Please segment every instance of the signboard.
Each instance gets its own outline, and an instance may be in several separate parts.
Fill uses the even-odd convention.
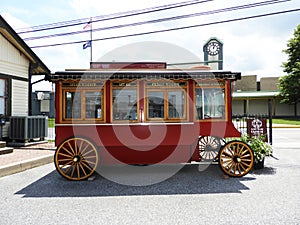
[[[266,119],[260,119],[257,118],[253,119],[247,119],[247,134],[251,137],[256,137],[264,135],[265,137],[265,142],[267,142],[267,124]]]
[[[134,63],[128,62],[91,62],[90,65],[90,69],[166,69],[166,63],[164,62],[132,62]]]

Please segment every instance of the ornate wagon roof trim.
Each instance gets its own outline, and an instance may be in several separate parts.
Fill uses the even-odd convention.
[[[95,80],[118,79],[163,79],[161,78],[170,79],[190,79],[188,78],[197,79],[225,79],[236,80],[241,79],[241,72],[221,71],[216,71],[194,70],[104,70],[98,71],[89,70],[87,71],[67,71],[57,72],[49,76],[49,81],[66,80]]]

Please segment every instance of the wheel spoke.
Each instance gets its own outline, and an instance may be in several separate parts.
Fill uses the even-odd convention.
[[[60,168],[64,168],[65,166],[70,165],[72,166],[73,162],[74,161],[70,161],[60,166]]]
[[[82,165],[82,163],[79,164],[79,165],[85,176],[88,174],[86,172]]]
[[[81,152],[81,154],[85,159],[86,155],[87,155],[92,152],[94,152],[94,149],[92,149],[87,152],[83,154]]]
[[[70,141],[68,142],[67,142],[69,147],[71,150],[74,156],[76,153],[74,151],[73,147],[72,147],[70,142],[72,142]]]
[[[73,163],[71,175],[69,176],[74,177],[74,173],[76,169],[76,165],[74,164]]]
[[[58,155],[60,155],[64,156],[68,158],[73,158],[73,156],[64,154],[64,153],[59,152]]]
[[[68,154],[69,152],[69,156],[72,157],[75,155],[72,153],[67,149],[63,146],[62,145],[62,149],[66,151]]]

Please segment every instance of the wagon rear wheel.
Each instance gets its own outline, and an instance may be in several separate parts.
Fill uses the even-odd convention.
[[[210,161],[210,162],[216,159],[217,157],[223,141],[222,140],[221,138],[212,136],[203,136],[199,138],[199,152],[202,161]]]
[[[89,141],[83,138],[74,137],[66,140],[61,144],[58,147],[55,153],[54,160],[56,168],[59,173],[60,174],[67,179],[72,180],[83,180],[91,176],[95,171],[97,167],[98,161],[98,154],[96,149],[94,145]]]
[[[251,169],[253,165],[254,159],[253,153],[250,147],[246,143],[239,141],[231,141],[226,144],[220,151],[219,156],[219,164],[223,172],[228,175],[234,177],[241,177],[247,174]]]

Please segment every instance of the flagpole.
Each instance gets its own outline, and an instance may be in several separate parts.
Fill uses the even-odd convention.
[[[92,42],[92,18],[91,16],[90,23],[90,40],[91,44],[90,49],[90,61],[91,63],[93,59],[92,54],[93,43]]]

